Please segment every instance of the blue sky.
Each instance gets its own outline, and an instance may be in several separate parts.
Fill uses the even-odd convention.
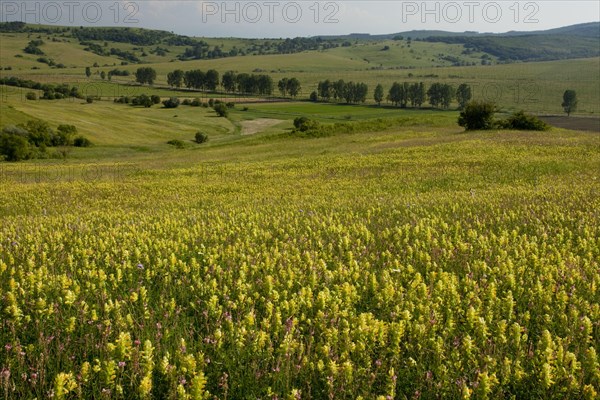
[[[494,32],[538,30],[600,20],[600,2],[594,1],[425,1],[278,1],[274,0],[244,1],[203,1],[177,0],[165,1],[143,0],[112,0],[80,1],[70,0],[18,1],[2,0],[0,7],[0,20],[24,20],[28,22],[80,26],[127,26],[160,29],[191,36],[236,37],[289,37],[357,33],[391,33],[418,29],[435,30]]]

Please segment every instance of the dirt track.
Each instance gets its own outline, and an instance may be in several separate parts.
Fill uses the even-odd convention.
[[[600,132],[600,117],[583,117],[569,116],[571,117],[563,116],[539,116],[539,118],[550,125],[561,128],[576,130],[596,132]]]

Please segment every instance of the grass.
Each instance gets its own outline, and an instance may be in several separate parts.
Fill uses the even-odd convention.
[[[6,398],[354,398],[597,398],[599,385],[600,317],[600,214],[600,151],[597,134],[552,128],[549,132],[491,131],[466,133],[456,124],[457,112],[298,102],[237,105],[226,119],[203,107],[137,108],[104,100],[86,104],[83,100],[26,101],[24,89],[0,87],[0,127],[41,117],[52,125],[72,124],[96,146],[72,150],[66,159],[33,160],[19,163],[0,162],[0,258],[1,328],[0,392]],[[475,81],[481,83],[538,82],[545,89],[535,110],[554,110],[555,96],[566,84],[578,90],[582,112],[596,110],[588,101],[597,97],[597,59],[503,66],[411,70],[414,80]],[[360,60],[344,64],[348,69],[334,71],[350,54],[328,54],[320,58],[303,55],[254,58],[270,68],[311,68],[300,73],[305,85],[327,76],[387,82],[408,79],[408,71],[354,71]],[[302,114],[329,126],[343,122],[359,128],[308,139],[291,133],[292,120]],[[81,67],[71,77],[62,70],[20,71],[33,79],[80,81]],[[263,119],[276,120],[254,135],[242,135],[242,124]],[[234,65],[242,59],[170,64],[180,66]],[[97,86],[102,94],[125,88],[105,81]],[[192,143],[196,131],[207,133],[210,141],[201,145]]]
[[[598,314],[598,176],[600,157],[596,135],[560,130],[545,132],[463,132],[454,126],[416,127],[389,132],[371,132],[316,139],[253,137],[185,150],[168,149],[124,159],[108,145],[97,147],[94,159],[41,160],[19,164],[1,164],[0,217],[0,285],[4,294],[0,339],[6,353],[1,366],[12,373],[2,387],[19,397],[40,397],[51,390],[78,398],[96,398],[109,391],[125,399],[149,392],[158,398],[197,391],[224,398],[302,393],[303,398],[374,398],[402,393],[458,397],[466,390],[479,397],[594,397],[597,376]],[[563,371],[560,358],[548,357],[550,347],[569,355],[581,367]],[[111,110],[96,103],[76,113],[91,118]],[[508,362],[532,380],[518,380],[501,366]],[[140,121],[162,110],[141,110],[128,118]],[[120,138],[133,134],[133,127],[124,126]],[[154,137],[148,137],[148,147],[155,150]],[[113,112],[116,125],[126,123]],[[149,123],[167,123],[155,117]],[[437,342],[427,353],[422,348]]]
[[[294,76],[300,79],[303,88],[301,96],[306,98],[316,88],[319,81],[327,79],[339,79],[366,82],[372,91],[379,82],[387,89],[396,81],[432,83],[442,81],[456,85],[467,83],[473,87],[475,98],[495,101],[506,110],[524,110],[538,113],[561,114],[562,93],[568,89],[576,90],[579,98],[579,115],[600,115],[600,92],[597,72],[600,68],[600,58],[521,63],[487,66],[452,67],[441,57],[452,56],[470,62],[478,61],[482,53],[463,54],[461,45],[447,45],[439,43],[412,42],[410,49],[406,41],[361,41],[349,47],[341,47],[324,51],[284,55],[263,55],[180,62],[171,62],[175,54],[182,52],[183,48],[171,48],[166,58],[150,55],[144,61],[157,70],[158,76],[157,85],[166,85],[166,74],[176,69],[215,69],[223,73],[229,70],[251,73],[257,71],[270,74],[276,82],[281,78]],[[77,82],[88,85],[108,96],[138,89],[101,82],[98,78],[99,73],[116,67],[134,72],[140,65],[120,66],[121,61],[113,57],[101,57],[85,51],[74,39],[68,39],[68,43],[56,43],[42,36],[46,43],[42,47],[50,57],[71,67],[66,69],[53,69],[36,61],[37,57],[22,54],[22,50],[30,39],[24,34],[3,34],[0,56],[0,65],[13,67],[13,71],[1,71],[3,76],[12,75],[48,82]],[[248,40],[224,39],[206,39],[212,45],[222,45],[226,48],[252,43]],[[96,62],[102,67],[92,69],[95,77],[90,81],[84,78],[84,68]],[[109,46],[133,51],[134,46],[120,43],[110,43]],[[149,94],[170,95],[161,89],[145,89]],[[120,83],[132,83],[132,78],[118,78]],[[381,51],[385,45],[391,48],[387,51]],[[33,66],[41,68],[32,71]]]

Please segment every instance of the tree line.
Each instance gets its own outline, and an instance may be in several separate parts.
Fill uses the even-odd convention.
[[[275,89],[274,81],[270,75],[264,74],[258,74],[238,73],[231,71],[224,73],[222,77],[219,72],[213,69],[203,71],[199,69],[186,71],[178,69],[167,74],[167,84],[172,88],[184,88],[207,91],[216,91],[220,86],[228,93],[248,94],[265,96],[272,95]],[[294,77],[281,79],[276,86],[283,97],[287,96],[296,97],[300,94],[302,88],[299,80]],[[150,67],[140,67],[134,74],[137,82],[141,84],[147,84],[152,85],[155,81],[157,77],[156,71]]]
[[[349,104],[365,103],[368,92],[368,85],[360,82],[346,82],[341,79],[339,81],[333,81],[327,80],[319,82],[317,92],[311,95],[311,99],[314,100],[318,97],[325,101],[329,102],[332,98],[335,101],[344,101]]]
[[[386,100],[399,107],[406,108],[410,105],[413,108],[420,108],[427,100],[433,108],[439,108],[448,109],[454,100],[458,101],[459,109],[463,109],[472,97],[472,91],[470,86],[463,83],[457,89],[451,85],[443,83],[433,83],[428,89],[423,82],[415,83],[402,82],[404,83],[394,82],[388,93]],[[379,105],[383,100],[384,89],[382,85],[378,85],[374,94],[374,99]]]

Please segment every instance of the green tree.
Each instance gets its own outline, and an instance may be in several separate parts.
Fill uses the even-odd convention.
[[[235,72],[231,71],[227,71],[223,76],[222,81],[222,85],[226,92],[234,92],[236,87],[236,76]]]
[[[215,69],[211,69],[206,72],[205,79],[205,89],[211,91],[215,91],[219,84],[219,81],[220,77],[218,71],[214,70]]]
[[[332,95],[332,83],[328,80],[323,81],[319,82],[317,91],[320,98],[325,101],[329,101]]]
[[[199,70],[193,70],[184,72],[184,82],[186,87],[189,88],[200,89],[204,89],[206,82],[206,75],[203,71]]]
[[[573,90],[566,90],[563,95],[563,101],[562,106],[564,110],[568,115],[568,116],[577,109],[578,103],[576,92]]]
[[[481,130],[492,129],[494,126],[493,116],[496,111],[496,107],[493,103],[487,102],[471,102],[466,105],[464,109],[460,114],[458,120],[458,124],[463,127],[468,131],[473,130]]]
[[[156,79],[157,74],[156,73],[156,72],[153,68],[149,67],[142,67],[138,68],[135,74],[136,78],[136,81],[141,84],[146,84],[152,85]]]
[[[439,83],[434,83],[427,92],[427,95],[429,99],[429,103],[434,107],[448,108],[453,99],[455,95],[455,90],[451,85]]]
[[[0,134],[0,155],[3,155],[7,161],[18,161],[32,158],[33,152],[30,144],[26,138],[18,134],[8,133],[3,130]]]
[[[287,91],[291,97],[295,97],[299,94],[301,90],[301,86],[300,81],[296,78],[292,78],[287,81]]]
[[[378,84],[375,89],[374,94],[374,99],[377,104],[380,105],[384,98],[384,89],[382,85],[380,84]]]
[[[264,95],[271,95],[273,91],[273,82],[272,78],[268,75],[259,75],[258,78],[258,86],[259,94]]]
[[[410,85],[408,89],[408,96],[412,107],[421,107],[426,97],[426,93],[424,84],[422,83],[415,83]]]
[[[216,112],[219,117],[227,117],[228,115],[228,110],[227,106],[223,103],[219,103],[214,106],[215,113]]]
[[[162,102],[164,107],[167,108],[177,108],[180,104],[180,100],[176,97],[172,97]]]
[[[334,100],[338,101],[343,99],[344,97],[344,93],[346,84],[345,83],[343,79],[340,79],[332,84],[331,88],[332,90],[332,95],[334,99]]]
[[[460,85],[459,86],[456,92],[456,98],[459,105],[459,109],[464,109],[469,101],[472,99],[472,94],[471,87],[464,83]]]
[[[183,83],[184,73],[182,70],[178,69],[167,74],[167,82],[169,86],[179,88],[181,87]]]
[[[102,80],[105,80],[106,79],[106,75],[105,71],[101,71],[100,76]]]
[[[37,147],[44,146],[51,146],[52,138],[54,136],[54,132],[46,121],[38,120],[30,120],[24,125],[20,125],[19,127],[26,130],[28,134],[27,140],[31,143]]]
[[[288,78],[282,78],[278,83],[278,88],[280,93],[282,97],[285,97],[288,91]]]
[[[85,70],[85,74],[87,78],[90,78],[91,74],[91,69],[90,67],[86,67]]]

